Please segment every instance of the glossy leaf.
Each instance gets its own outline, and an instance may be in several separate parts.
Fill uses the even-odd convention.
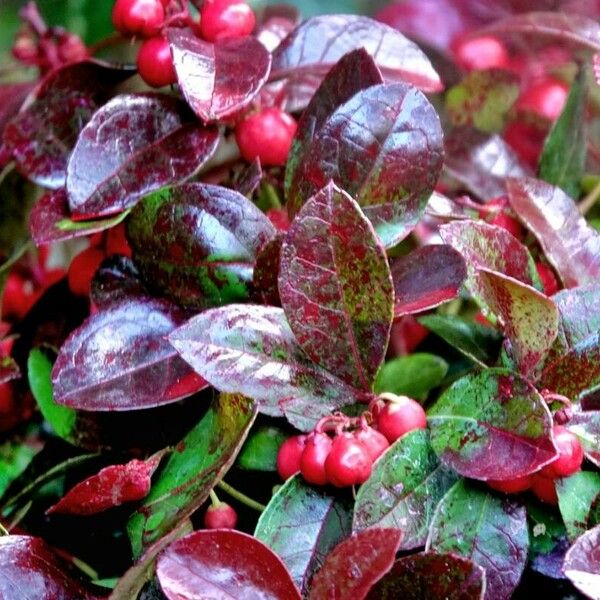
[[[404,315],[417,313],[434,308],[457,297],[467,274],[467,268],[465,262],[458,252],[449,246],[440,244],[423,246],[414,250],[407,255],[393,259],[390,264],[394,288],[394,316],[397,318]]]
[[[567,347],[571,348],[600,329],[600,285],[588,285],[562,290],[556,293],[552,298],[559,311],[561,332],[564,336]]]
[[[319,418],[337,408],[360,401],[364,395],[316,365],[305,356],[297,343],[281,309],[272,307],[235,305],[208,310],[193,318],[169,336],[170,341],[185,360],[204,378],[221,391],[243,394],[255,400],[261,412],[272,415],[285,414],[299,429],[310,430]]]
[[[403,532],[400,549],[407,550],[424,545],[436,506],[448,490],[457,481],[457,475],[441,466],[430,445],[428,432],[422,430],[415,430],[404,435],[391,446],[374,465],[371,477],[359,488],[354,509],[353,530],[377,528],[392,528]]]
[[[90,60],[64,66],[49,73],[31,94],[27,107],[8,122],[4,130],[4,144],[12,153],[19,171],[32,181],[47,188],[57,189],[65,185],[67,162],[71,151],[80,132],[96,110],[109,98],[111,88],[132,75],[134,71],[128,68],[122,68]]]
[[[576,434],[584,449],[585,457],[600,468],[600,410],[595,410],[583,411],[575,410],[569,425],[569,430]]]
[[[600,600],[600,559],[598,556],[598,549],[600,546],[600,524],[578,538],[566,554],[563,568],[566,576],[578,590],[592,600]]]
[[[585,532],[588,527],[589,517],[594,503],[600,496],[600,474],[588,471],[580,471],[568,477],[557,480],[556,485],[560,511],[570,540],[573,541]]]
[[[273,426],[263,425],[251,431],[237,458],[236,465],[241,468],[247,470],[266,471],[275,472],[278,450],[282,443],[289,437],[281,428]]]
[[[271,56],[262,43],[252,36],[218,41],[214,44],[205,41],[198,37],[190,29],[171,28],[167,32],[179,84],[185,98],[196,115],[206,122],[220,120],[233,115],[248,105],[258,93],[268,77],[271,66]]]
[[[218,130],[214,127],[204,128],[196,122],[184,103],[166,95],[149,94],[145,95],[119,95],[96,112],[81,132],[68,163],[66,186],[71,215],[77,220],[101,217],[121,212],[137,203],[141,197],[157,189],[182,182],[196,172],[212,155],[219,141]]]
[[[147,283],[170,296],[183,305],[201,308],[247,299],[254,261],[262,246],[275,236],[275,228],[261,211],[239,192],[218,186],[198,183],[190,183],[162,190],[148,196],[132,210],[127,225],[127,232],[133,251],[133,260]]]
[[[73,332],[62,346],[53,369],[53,380],[55,399],[59,404],[85,410],[124,410],[146,408],[176,401],[206,387],[206,383],[201,378],[191,377],[192,371],[166,340],[166,336],[185,320],[185,313],[173,305],[159,300],[141,297],[136,299],[128,299],[110,306],[87,319],[82,326]],[[190,386],[178,385],[184,377]]]
[[[304,204],[294,221],[282,244],[279,278],[279,293],[286,317],[298,343],[313,361],[356,388],[369,392],[376,374],[384,359],[393,317],[393,291],[390,271],[385,252],[372,227],[354,200],[331,183]]]
[[[352,598],[358,600],[366,597],[367,593],[376,582],[391,569],[402,538],[401,532],[394,529],[371,529],[354,533],[348,538],[339,544],[335,548],[326,558],[323,565],[314,577],[309,596],[309,600],[319,600],[323,598],[342,600],[346,598]]]
[[[431,444],[442,463],[454,469],[463,476],[484,480],[492,479],[497,480],[514,479],[534,472],[555,459],[557,455],[552,436],[552,417],[542,397],[530,383],[507,370],[499,369],[488,369],[480,373],[465,376],[454,383],[428,412],[428,421],[431,432]]]
[[[437,508],[431,528],[426,549],[441,553],[451,552],[469,559],[485,569],[487,582],[485,598],[489,600],[508,600],[517,586],[526,564],[529,544],[525,508],[507,498],[502,498],[481,490],[474,484],[461,480],[447,494]]]
[[[144,550],[172,530],[201,506],[208,497],[210,490],[218,483],[235,459],[255,418],[256,411],[252,401],[241,396],[221,394],[202,419],[175,448],[141,506],[130,517],[127,528],[134,556],[139,556]]]
[[[201,530],[193,533],[173,543],[164,550],[157,562],[157,575],[162,589],[168,600],[202,600],[206,598],[267,598],[275,600],[300,600],[300,595],[289,574],[281,561],[270,549],[255,538],[236,530]]]
[[[288,480],[273,497],[258,521],[254,535],[281,558],[302,593],[308,593],[313,575],[321,566],[332,549],[351,532],[351,514],[346,503],[323,491],[307,485],[300,476],[296,475]]]
[[[559,188],[532,178],[508,179],[507,186],[512,207],[521,219],[538,239],[548,260],[556,270],[566,288],[596,283],[600,277],[600,234],[588,225],[580,214],[574,201]]]
[[[367,600],[392,600],[400,598],[404,600],[420,600],[424,598],[443,598],[447,600],[483,600],[486,587],[485,570],[470,560],[451,553],[441,554],[430,552],[424,552],[401,558],[395,562],[390,572],[383,577],[371,590],[367,596]]]
[[[252,298],[261,303],[276,306],[281,306],[281,301],[279,295],[278,280],[280,265],[281,248],[283,243],[283,235],[279,234],[274,238],[268,242],[261,248],[256,257],[253,273],[252,288]]]
[[[100,265],[93,278],[91,283],[90,300],[96,309],[102,309],[108,306],[129,298],[135,298],[148,295],[146,287],[141,280],[139,272],[130,258],[120,255],[113,255],[105,259]]]

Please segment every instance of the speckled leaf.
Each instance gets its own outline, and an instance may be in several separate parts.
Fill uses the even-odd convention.
[[[271,55],[259,40],[251,36],[218,41],[214,44],[203,40],[188,29],[172,28],[167,33],[179,84],[185,98],[196,115],[206,122],[216,121],[233,115],[248,105],[258,93],[268,77],[271,66]]]
[[[335,600],[342,600],[349,598],[360,600],[366,597],[367,593],[376,582],[391,569],[403,534],[395,529],[370,529],[354,533],[348,538],[339,544],[326,558],[322,567],[315,575],[309,595],[309,600],[320,600],[324,598]]]
[[[405,83],[374,85],[358,93],[335,110],[316,134],[290,184],[288,199],[288,210],[291,216],[295,215],[305,201],[332,180],[354,198],[363,209],[386,247],[394,246],[409,233],[421,217],[441,171],[443,161],[442,132],[438,115],[425,96],[418,90]]]
[[[351,513],[346,503],[323,491],[307,485],[300,476],[296,475],[288,480],[273,497],[258,521],[254,535],[274,551],[283,561],[299,589],[305,594],[308,592],[312,576],[322,565],[331,550],[351,532]]]
[[[467,196],[459,196],[452,199],[438,192],[434,191],[430,197],[426,209],[426,215],[446,220],[451,219],[470,219],[478,217],[480,205],[472,200]]]
[[[568,477],[557,480],[556,485],[560,511],[570,540],[573,541],[587,530],[590,512],[594,503],[600,496],[600,474],[588,471],[579,471]]]
[[[485,303],[500,320],[506,336],[510,341],[512,354],[520,373],[526,376],[531,375],[546,356],[557,336],[559,324],[558,312],[554,303],[541,292],[510,277],[485,269],[478,269],[478,276],[481,294]]]
[[[249,598],[276,600],[300,600],[300,594],[282,562],[270,549],[255,538],[238,531],[221,529],[197,531],[169,545],[160,555],[157,562],[157,576],[163,592],[169,600],[205,600],[209,598]]]
[[[281,306],[281,301],[279,296],[278,279],[280,267],[280,263],[281,249],[284,237],[281,233],[263,246],[257,254],[253,272],[252,288],[252,298],[259,303],[276,306]]]
[[[21,83],[10,83],[0,85],[0,142],[1,142],[3,130],[6,124],[19,110],[29,94],[35,86],[35,82],[23,82]]]
[[[560,327],[568,348],[571,348],[592,334],[600,330],[600,285],[590,285],[561,290],[551,298],[558,308],[560,319]]]
[[[508,179],[507,186],[512,207],[522,220],[538,239],[546,256],[557,272],[566,287],[597,283],[600,277],[600,233],[589,226],[579,212],[576,203],[560,189],[544,182],[532,178]]]
[[[208,310],[192,319],[169,336],[170,341],[185,360],[203,377],[219,390],[234,393],[241,393],[256,400],[261,412],[272,415],[286,414],[296,426],[309,431],[316,423],[315,419],[337,408],[363,400],[364,394],[349,386],[309,360],[299,347],[281,309],[273,307],[232,304],[221,308]],[[289,413],[285,403],[290,401],[296,401],[293,407],[297,414]],[[309,416],[301,413],[308,410]]]
[[[252,401],[239,395],[221,394],[201,420],[176,447],[153,484],[150,492],[142,504],[130,517],[127,528],[134,556],[138,556],[148,547],[190,516],[208,498],[209,492],[229,469],[241,447],[255,418],[256,410]]]
[[[529,544],[525,508],[508,498],[502,498],[482,490],[474,484],[462,480],[455,485],[438,505],[431,528],[426,549],[441,553],[452,552],[469,559],[485,569],[487,582],[485,598],[489,600],[508,600],[517,586],[526,564]]]
[[[158,94],[119,95],[96,112],[81,132],[68,163],[66,187],[72,218],[79,219],[96,218],[120,212],[136,204],[141,197],[160,188],[182,182],[194,174],[213,154],[219,141],[219,134],[216,127],[202,127],[195,119],[184,103],[172,97]]]
[[[193,370],[178,356],[165,337],[186,319],[186,314],[176,306],[163,301],[140,296],[118,302],[91,316],[71,334],[61,348],[53,369],[53,380],[55,400],[60,404],[84,410],[126,410],[152,407],[176,401],[206,387],[206,381],[193,376]],[[179,385],[183,379],[190,383],[186,386]]]
[[[454,126],[473,126],[483,132],[499,132],[503,127],[506,115],[518,97],[520,79],[517,74],[499,69],[488,69],[480,71],[474,71],[465,76],[462,82],[449,89],[445,97],[445,104],[449,119]]]
[[[598,550],[600,547],[600,524],[578,538],[573,545],[567,552],[563,566],[564,572],[567,577],[573,584],[576,588],[592,600],[600,600],[600,558]]]
[[[569,430],[576,434],[582,444],[586,458],[600,468],[600,410],[595,410],[583,411],[575,410],[569,425]]]
[[[421,430],[415,430],[404,435],[390,447],[374,465],[371,477],[359,488],[354,509],[353,530],[360,530],[370,528],[390,528],[397,529],[403,533],[400,550],[408,550],[424,545],[435,508],[444,495],[457,479],[457,475],[441,466],[430,445],[428,432]]]
[[[557,454],[552,437],[552,417],[542,397],[530,383],[507,370],[501,369],[488,369],[480,373],[465,376],[454,383],[440,398],[428,412],[428,421],[431,432],[431,445],[442,462],[466,477],[484,480],[492,479],[497,480],[512,479],[533,473],[556,458]]]
[[[440,599],[449,600],[483,600],[486,587],[485,570],[470,560],[451,553],[439,554],[432,552],[423,552],[401,558],[395,562],[390,572],[383,577],[371,590],[367,596],[367,600],[396,600],[400,598],[404,600]]]
[[[64,66],[49,73],[30,95],[27,107],[9,121],[4,129],[4,143],[15,159],[19,171],[35,183],[51,189],[57,189],[65,185],[67,162],[71,151],[80,132],[92,115],[108,98],[112,87],[134,74],[132,69],[118,67],[90,60]]]
[[[276,230],[266,216],[248,199],[236,191],[219,186],[199,183],[191,183],[161,190],[148,196],[134,208],[127,222],[127,232],[133,251],[133,259],[147,284],[165,293],[182,305],[201,308],[247,299],[256,255],[265,243],[274,238]]]
[[[390,265],[394,288],[394,316],[397,318],[404,315],[417,313],[434,308],[457,297],[467,274],[467,268],[465,262],[459,253],[448,245],[437,244],[417,248],[407,255],[398,257],[392,260]]]
[[[308,200],[292,223],[282,245],[279,278],[279,292],[285,314],[298,343],[313,361],[353,386],[366,391],[370,391],[375,376],[384,359],[393,317],[393,291],[391,275],[385,252],[370,224],[354,200],[344,192],[331,183],[327,187]]]

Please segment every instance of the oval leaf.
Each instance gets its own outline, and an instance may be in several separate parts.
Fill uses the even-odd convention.
[[[583,447],[586,458],[598,467],[600,467],[600,410],[580,411],[576,410],[569,424],[569,430],[577,435]]]
[[[480,373],[463,377],[451,386],[428,412],[432,446],[442,462],[466,477],[484,480],[492,479],[497,480],[514,479],[537,471],[557,457],[552,435],[552,417],[542,397],[530,383],[509,371],[500,369],[488,369]]]
[[[600,330],[600,285],[589,285],[558,291],[552,298],[559,311],[561,329],[568,347],[571,348],[592,334]]]
[[[600,499],[600,473],[585,471],[579,471],[568,477],[558,479],[556,483],[556,491],[558,496],[560,512],[570,540],[574,540],[586,532],[594,504]]]
[[[278,279],[280,264],[281,249],[284,237],[283,234],[279,234],[274,239],[266,243],[257,254],[253,272],[252,288],[252,298],[259,303],[276,306],[281,306],[281,301],[279,296]]]
[[[584,534],[576,540],[572,547],[568,550],[564,560],[563,569],[566,576],[573,584],[576,588],[592,600],[600,600],[600,557],[597,550],[600,546],[600,524]]]

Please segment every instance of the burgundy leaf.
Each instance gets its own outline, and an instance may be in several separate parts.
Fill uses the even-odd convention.
[[[236,191],[219,186],[197,183],[191,183],[162,190],[147,197],[135,207],[128,220],[128,235],[133,251],[134,261],[148,284],[173,298],[182,305],[202,308],[247,299],[255,259],[262,246],[276,235],[276,230],[269,220],[253,203]]]
[[[425,598],[451,600],[483,600],[486,584],[485,570],[470,560],[451,553],[439,554],[432,552],[422,552],[413,555],[404,557],[396,561],[391,569],[371,590],[367,596],[367,600],[421,600]]]
[[[235,304],[209,310],[193,318],[170,335],[169,340],[185,360],[204,378],[221,391],[242,394],[255,400],[261,412],[272,415],[285,414],[299,429],[310,430],[319,418],[337,408],[366,399],[364,394],[349,386],[309,360],[299,347],[281,309],[273,307]],[[293,402],[291,409],[286,407],[286,402]]]
[[[538,239],[546,256],[556,270],[566,287],[597,283],[600,277],[600,234],[586,223],[585,219],[580,214],[574,201],[559,188],[533,178],[507,179],[507,186],[512,207],[522,220]]]
[[[427,215],[441,219],[465,219],[477,217],[479,213],[479,205],[466,196],[456,198],[452,199],[439,193],[434,191],[430,197],[426,209]]]
[[[128,298],[135,298],[141,296],[147,296],[148,292],[140,278],[140,274],[130,258],[120,255],[115,255],[107,258],[103,261],[92,279],[90,295],[91,304],[97,309],[102,309],[107,306]]]
[[[121,301],[90,317],[79,328],[73,332],[62,346],[53,368],[53,379],[55,399],[58,403],[84,410],[126,410],[152,407],[176,401],[206,387],[206,382],[195,376],[190,368],[180,359],[165,337],[185,320],[186,314],[175,306],[163,301],[142,297]]]
[[[275,306],[281,306],[281,301],[279,295],[278,280],[278,276],[280,268],[280,257],[283,240],[283,235],[279,235],[263,246],[257,256],[253,273],[253,298],[263,304]]]
[[[566,344],[570,348],[582,341],[590,335],[600,330],[600,285],[589,285],[559,291],[552,298],[559,311],[561,323],[561,330],[564,335]]]
[[[586,458],[598,467],[600,467],[600,410],[589,410],[583,411],[579,410],[575,410],[571,419],[568,424],[568,429],[577,435],[583,447]]]
[[[33,92],[28,106],[7,123],[4,132],[4,142],[13,155],[19,171],[31,180],[45,187],[56,189],[65,184],[67,163],[72,148],[80,132],[97,108],[109,98],[110,89],[132,75],[134,71],[128,68],[122,68],[90,60],[64,66],[49,73]]]
[[[563,572],[576,588],[592,600],[600,600],[600,524],[578,538],[566,554],[563,566]]]
[[[184,103],[165,95],[149,94],[145,95],[122,95],[115,98],[95,113],[80,135],[68,164],[66,184],[70,209],[73,217],[79,219],[100,217],[120,212],[132,206],[144,195],[154,190],[181,182],[195,173],[212,155],[219,141],[219,133],[215,127],[204,128],[196,122]]]
[[[23,535],[7,535],[0,538],[0,598],[7,600],[96,600],[98,598],[85,590],[77,578],[75,571],[62,561],[52,549],[42,539]]]
[[[532,374],[550,350],[558,334],[559,328],[558,310],[552,300],[533,288],[505,275],[486,269],[478,269],[480,289],[484,302],[501,321],[506,336],[511,343],[513,357],[521,374],[528,376]]]
[[[287,570],[279,558],[266,546],[255,538],[239,531],[222,529],[197,531],[170,544],[158,557],[156,573],[162,589],[169,600],[205,600],[209,598],[252,598],[270,600],[300,600],[300,594]]]
[[[413,250],[409,255],[394,258],[390,264],[395,296],[394,314],[396,318],[434,308],[457,297],[467,274],[466,264],[461,255],[449,245],[429,245]]]
[[[312,360],[356,388],[369,391],[385,356],[393,317],[393,291],[391,275],[385,252],[370,224],[354,200],[344,192],[331,183],[306,202],[294,220],[282,246],[279,279],[279,288],[282,305],[291,328],[299,344]]]
[[[6,84],[0,86],[0,141],[2,137],[2,132],[6,124],[20,109],[27,96],[32,90],[34,86],[34,82],[26,82],[22,83]]]
[[[337,546],[327,557],[322,567],[314,577],[309,596],[309,600],[320,600],[326,598],[330,600],[342,600],[346,599],[361,600],[366,597],[371,587],[386,574],[392,566],[401,541],[402,533],[396,529],[367,529],[353,534]]]
[[[254,161],[243,170],[235,181],[233,188],[241,194],[247,197],[251,197],[255,190],[257,189],[261,182],[263,177],[263,170],[258,156]]]
[[[56,513],[82,515],[89,515],[101,512],[124,503],[136,501],[145,497],[150,490],[152,474],[157,468],[164,453],[162,450],[145,461],[135,459],[124,464],[108,466],[97,473],[74,486],[55,504],[47,510],[46,514]]]
[[[439,91],[443,88],[440,79],[425,54],[414,44],[397,31],[388,26],[366,17],[351,15],[325,15],[311,18],[304,22],[283,41],[274,52],[271,80],[288,78],[288,86],[302,85],[306,75],[311,75],[315,84],[314,91],[320,80],[327,72],[342,56],[350,51],[363,47],[374,59],[387,81],[405,81],[426,91]]]
[[[233,115],[248,105],[258,93],[268,77],[271,66],[271,56],[267,49],[255,37],[248,37],[218,41],[214,44],[204,41],[187,29],[174,28],[167,31],[179,84],[185,98],[194,112],[205,122],[220,120]]]

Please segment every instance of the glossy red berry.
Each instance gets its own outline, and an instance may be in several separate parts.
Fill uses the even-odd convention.
[[[360,442],[367,450],[372,460],[375,461],[389,447],[389,443],[386,437],[381,433],[371,427],[365,427],[365,428],[357,430],[354,434],[356,440]]]
[[[205,0],[200,11],[200,36],[211,43],[220,40],[244,37],[250,34],[255,26],[255,15],[252,9],[246,2],[238,0]]]
[[[549,77],[538,80],[522,92],[516,103],[516,109],[533,113],[550,121],[555,121],[560,115],[565,105],[569,91],[568,85],[561,81]]]
[[[3,317],[20,320],[25,316],[30,305],[30,299],[33,292],[33,286],[26,279],[16,272],[11,272],[7,278],[2,297],[2,313]]]
[[[128,257],[132,257],[132,251],[130,246],[126,237],[125,228],[124,224],[122,223],[108,230],[106,238],[106,254],[109,255],[116,254],[123,255]]]
[[[328,481],[336,487],[346,487],[363,483],[368,479],[371,473],[373,459],[366,447],[351,434],[343,434],[336,437],[332,444],[331,449],[325,463],[325,469]]]
[[[116,0],[113,8],[112,15],[113,24],[116,30],[126,35],[138,35],[147,38],[155,36],[159,33],[164,23],[165,13],[163,5],[160,0]]]
[[[281,478],[285,480],[300,471],[301,462],[301,458],[306,442],[307,436],[301,435],[289,437],[280,447],[277,456],[277,470]]]
[[[558,458],[542,469],[541,474],[548,478],[556,478],[569,476],[580,470],[584,456],[584,452],[580,442],[576,435],[561,425],[555,425],[553,429],[555,444],[558,451]]]
[[[522,161],[534,168],[536,167],[544,142],[547,133],[547,129],[536,124],[532,124],[516,121],[509,124],[505,130],[504,135],[504,139]]]
[[[504,212],[500,212],[493,217],[489,222],[493,225],[500,227],[504,229],[510,233],[520,241],[523,237],[523,229],[519,221],[515,218],[509,215]]]
[[[540,280],[542,284],[544,293],[548,296],[555,294],[559,288],[558,282],[554,273],[550,267],[546,264],[541,262],[536,262],[536,269],[538,273]]]
[[[139,74],[146,83],[153,87],[161,87],[174,84],[177,79],[168,41],[164,38],[160,37],[155,37],[145,41],[140,47],[137,58],[137,66]]]
[[[235,135],[242,156],[248,161],[252,161],[258,157],[264,166],[280,166],[286,163],[288,155],[297,126],[296,121],[287,113],[278,108],[273,107],[262,110],[249,116],[237,125]]]
[[[69,266],[68,273],[68,281],[69,287],[73,294],[83,296],[89,296],[91,281],[95,273],[105,256],[103,252],[95,248],[88,248],[73,258]]]
[[[519,493],[529,489],[531,486],[531,476],[525,476],[509,480],[488,480],[487,483],[489,487],[497,491],[507,494]]]
[[[492,36],[479,36],[481,37],[467,38],[461,37],[454,41],[452,47],[456,62],[464,69],[469,71],[474,70],[482,70],[494,68],[508,68],[510,60],[507,50],[500,40]]]
[[[325,485],[328,481],[325,469],[325,463],[332,446],[332,440],[326,433],[312,433],[307,440],[301,458],[301,472],[304,479],[308,482],[317,485]]]
[[[540,474],[536,474],[531,477],[531,490],[538,499],[545,503],[556,506],[558,503],[558,498],[555,486],[555,482],[554,479],[546,477]]]
[[[380,412],[377,418],[377,429],[392,443],[408,432],[417,429],[425,429],[427,424],[425,412],[420,404],[414,400],[405,396],[399,396],[397,401],[387,402]]]
[[[211,505],[206,511],[204,518],[204,526],[208,529],[233,529],[237,523],[237,514],[233,507],[223,502],[222,502],[217,505]]]

